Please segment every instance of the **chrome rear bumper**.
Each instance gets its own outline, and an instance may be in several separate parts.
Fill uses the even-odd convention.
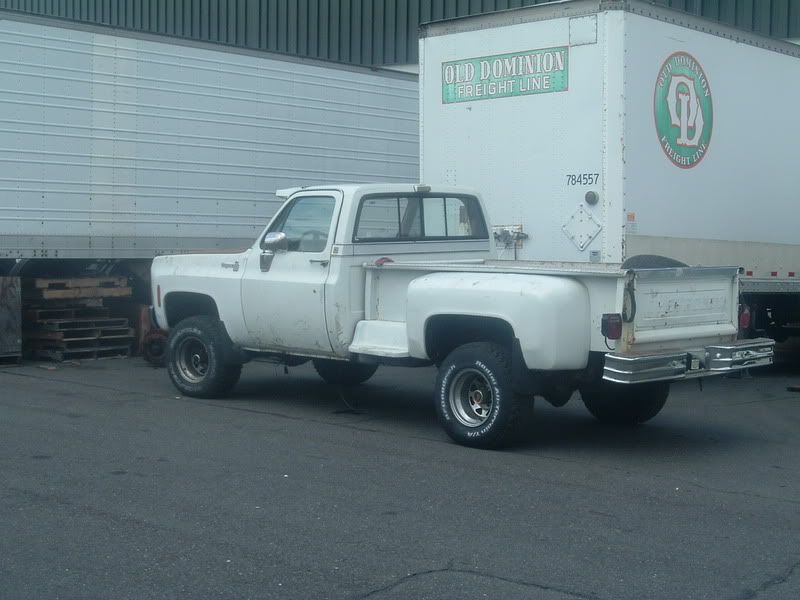
[[[774,341],[766,337],[747,340],[740,340],[730,344],[709,346],[704,349],[656,354],[626,355],[611,353],[606,354],[603,379],[614,382],[630,384],[657,381],[676,380],[725,374],[744,369],[772,364],[774,356]]]

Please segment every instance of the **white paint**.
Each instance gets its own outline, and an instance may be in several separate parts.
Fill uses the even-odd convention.
[[[409,356],[408,341],[408,336],[405,323],[376,320],[362,320],[357,324],[352,343],[349,347],[349,351],[353,353],[394,358],[404,358]]]
[[[528,237],[515,252],[504,252],[503,259],[588,261],[595,250],[603,262],[617,262],[650,248],[693,264],[739,265],[755,271],[754,275],[792,283],[800,272],[800,250],[795,216],[799,183],[794,156],[800,133],[797,105],[800,94],[800,57],[785,53],[737,41],[750,34],[716,35],[631,12],[635,10],[703,24],[689,16],[633,1],[623,10],[591,11],[587,3],[562,3],[531,7],[508,15],[494,14],[430,26],[420,41],[421,133],[422,179],[431,184],[442,181],[483,190],[492,225],[520,224]],[[453,104],[442,103],[441,63],[451,61],[569,44],[569,91]],[[707,156],[693,169],[680,169],[671,163],[660,146],[653,115],[654,91],[660,68],[669,55],[681,50],[697,58],[709,80],[714,108],[713,132]],[[604,229],[584,250],[574,245],[561,229],[580,203]],[[686,102],[686,112],[673,107],[686,144],[692,142],[701,113],[691,113],[692,97],[677,98],[675,102]],[[600,173],[598,185],[568,186],[567,174]],[[584,204],[584,194],[591,190],[600,194],[597,205]],[[763,38],[762,45],[775,46],[782,42]],[[726,27],[704,24],[705,30]],[[596,37],[592,35],[591,23],[596,23]]]
[[[414,279],[408,286],[407,326],[411,356],[427,357],[424,335],[428,321],[437,315],[459,315],[495,318],[507,322],[520,340],[523,356],[529,368],[549,370],[554,369],[579,369],[585,367],[590,347],[589,323],[590,299],[587,288],[578,280],[562,277],[527,274],[495,273],[434,273]],[[605,292],[613,295],[616,285],[615,279],[607,279]]]
[[[259,241],[242,254],[167,256],[154,259],[152,274],[154,288],[159,285],[166,304],[175,291],[204,293],[214,298],[233,342],[252,350],[310,356],[348,357],[353,353],[392,358],[428,358],[424,333],[430,320],[439,315],[465,315],[496,318],[509,323],[520,343],[524,360],[530,368],[549,370],[584,368],[590,351],[609,350],[599,330],[602,314],[623,312],[624,290],[629,275],[613,264],[560,263],[486,260],[494,253],[491,241],[437,241],[428,254],[419,254],[420,242],[352,243],[359,204],[364,195],[377,193],[412,194],[413,185],[376,185],[306,188],[290,197],[287,203],[304,196],[332,196],[337,202],[325,249],[319,252],[289,252],[276,255],[269,272],[261,272]],[[665,270],[653,275],[640,274],[633,284],[637,291],[639,318],[627,325],[624,351],[692,349],[705,342],[728,342],[735,339],[737,270],[682,269]],[[450,188],[433,188],[433,193],[449,194],[467,191]],[[164,306],[156,308],[158,323],[166,325]],[[393,259],[382,267],[373,263],[381,256]],[[224,265],[240,264],[236,271]]]

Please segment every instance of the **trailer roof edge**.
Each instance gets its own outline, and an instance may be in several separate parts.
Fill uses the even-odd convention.
[[[619,10],[692,29],[741,43],[800,58],[800,46],[793,43],[743,30],[703,17],[659,5],[643,0],[559,0],[559,1],[516,8],[490,13],[466,16],[424,23],[420,27],[420,38],[433,37],[449,34],[488,29],[518,24],[542,21],[556,18],[585,16],[602,12]]]

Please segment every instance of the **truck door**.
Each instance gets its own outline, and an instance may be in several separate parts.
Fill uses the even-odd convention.
[[[328,275],[331,250],[342,199],[341,192],[315,191],[296,195],[274,219],[264,236],[281,231],[287,236],[287,249],[271,252],[254,248],[252,257],[247,262],[242,282],[242,305],[247,334],[246,346],[250,348],[328,354],[332,352],[327,330],[325,312],[325,285]],[[264,247],[263,237],[260,244]]]

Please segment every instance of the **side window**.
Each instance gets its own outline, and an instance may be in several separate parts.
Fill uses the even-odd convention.
[[[270,227],[268,232],[284,232],[288,239],[289,251],[308,252],[322,252],[327,245],[328,235],[330,230],[336,201],[333,197],[319,196],[305,196],[297,199],[285,209],[274,223]]]

